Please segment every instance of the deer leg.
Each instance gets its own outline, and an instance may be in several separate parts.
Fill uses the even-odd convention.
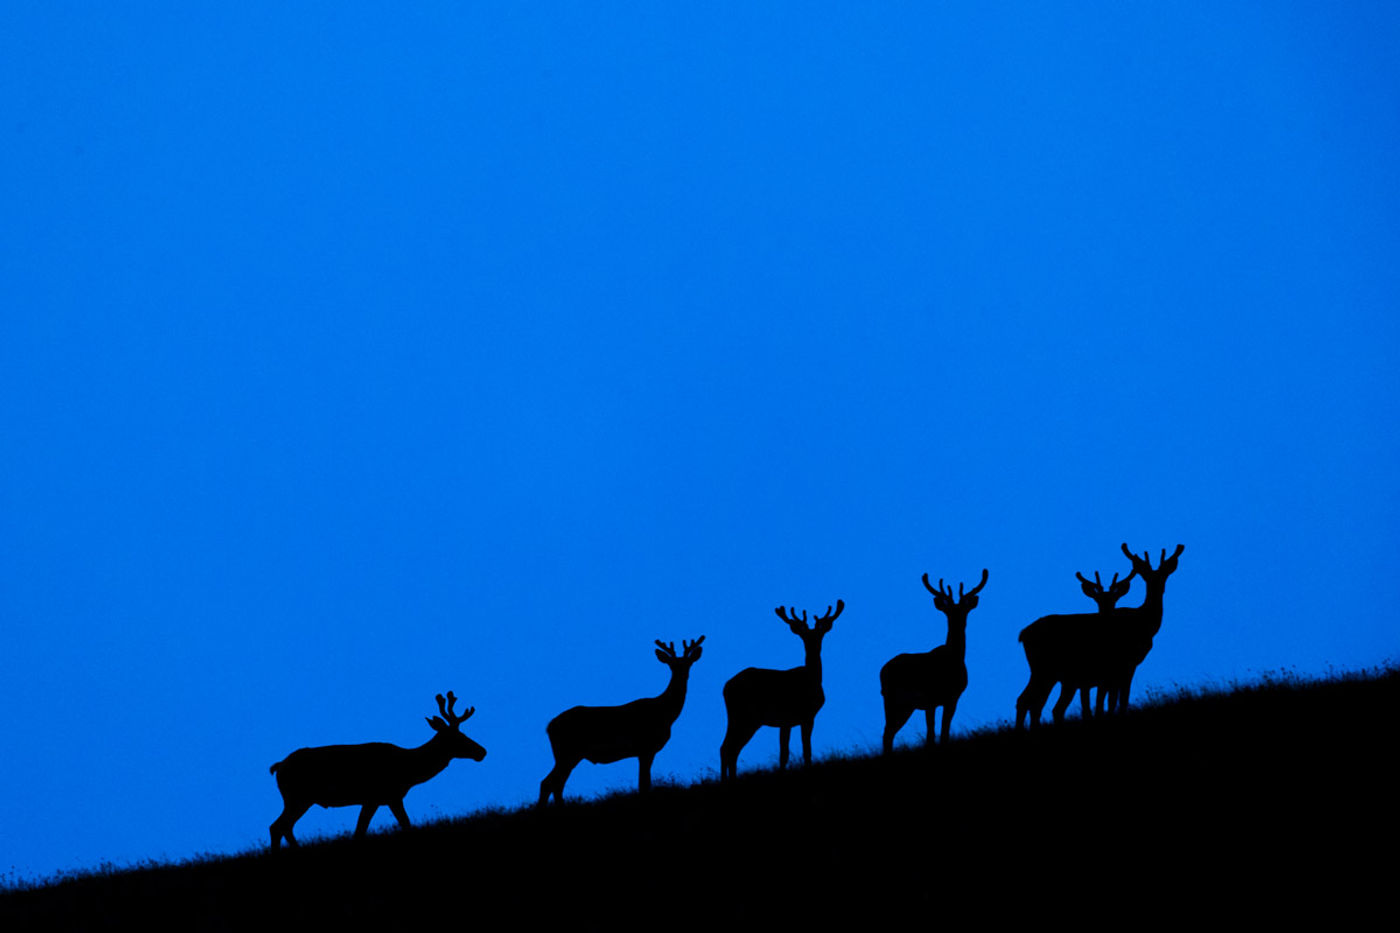
[[[791,729],[791,726],[782,726],[780,729],[780,737],[779,762],[780,770],[785,770],[788,761]]]
[[[810,765],[811,761],[811,739],[814,726],[814,720],[810,720],[800,725],[801,738],[803,749],[803,756],[804,766]]]
[[[1100,685],[1097,691],[1096,704],[1096,708],[1095,712],[1096,716],[1102,716],[1105,711],[1105,705],[1106,699],[1111,689],[1106,685]]]
[[[1134,671],[1128,671],[1115,694],[1116,706],[1116,711],[1122,713],[1127,711],[1129,694]]]
[[[271,847],[274,851],[279,850],[281,838],[285,838],[289,846],[294,848],[298,846],[292,831],[294,825],[310,807],[309,803],[304,805],[298,804],[284,803],[283,813],[270,825]]]
[[[1031,680],[1017,701],[1018,719],[1018,729],[1023,716],[1029,714],[1031,727],[1036,728],[1040,726],[1041,713],[1055,682],[1039,679],[1033,674]]]
[[[728,728],[720,750],[721,760],[721,780],[733,778],[737,775],[737,759],[740,752],[757,730],[757,725],[749,726],[738,726],[731,722]]]
[[[944,705],[940,735],[940,744],[946,744],[949,740],[950,727],[953,716],[957,706],[957,698]]]
[[[400,824],[401,828],[406,829],[410,828],[411,824],[404,808],[402,797],[399,799],[388,803],[389,808]]]
[[[557,803],[562,803],[564,786],[570,773],[577,764],[578,760],[570,762],[563,760],[556,760],[555,766],[541,782],[538,806],[544,807],[552,793]]]
[[[894,737],[908,720],[915,708],[896,705],[887,697],[885,703],[885,724],[883,736],[883,753],[888,754],[892,753]]]
[[[1081,718],[1087,722],[1092,716],[1090,699],[1091,687],[1087,685],[1080,686],[1081,710]]]
[[[1064,718],[1064,714],[1077,688],[1066,682],[1061,682],[1060,693],[1052,712],[1054,722],[1058,725],[1062,723]]]
[[[641,755],[639,758],[639,793],[643,793],[649,790],[651,785],[651,771],[654,755]]]
[[[926,750],[931,750],[936,743],[937,727],[936,705],[932,705],[924,709],[925,715],[926,733],[924,746]]]
[[[358,820],[355,832],[355,838],[361,838],[366,835],[369,824],[379,805],[373,803],[363,804]]]
[[[1055,685],[1056,681],[1046,681],[1039,686],[1038,690],[1031,699],[1032,719],[1031,725],[1033,729],[1041,724],[1042,711]]]

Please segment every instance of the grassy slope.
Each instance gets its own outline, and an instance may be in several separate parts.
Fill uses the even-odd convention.
[[[500,927],[503,914],[523,923],[557,920],[585,927],[698,926],[757,918],[830,923],[851,911],[866,925],[908,924],[911,906],[925,927],[957,916],[992,923],[1045,916],[1073,924],[1140,923],[1176,917],[1259,923],[1315,911],[1346,917],[1383,902],[1396,866],[1395,740],[1400,670],[1316,684],[1272,683],[1178,699],[1116,718],[1020,734],[1004,731],[975,734],[929,754],[914,750],[885,759],[832,759],[806,770],[749,773],[733,784],[656,789],[645,801],[632,793],[546,812],[498,812],[372,837],[361,844],[339,840],[272,857],[258,854],[78,878],[0,898],[0,923],[16,920],[68,927],[283,928],[311,921],[414,928],[435,920]]]

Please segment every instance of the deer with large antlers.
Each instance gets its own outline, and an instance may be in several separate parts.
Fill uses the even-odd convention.
[[[648,792],[651,782],[651,768],[655,756],[670,738],[672,726],[683,709],[690,668],[701,656],[704,635],[692,642],[682,640],[682,653],[676,654],[673,643],[657,642],[656,658],[671,669],[671,679],[660,696],[639,699],[619,706],[596,707],[576,706],[556,716],[546,727],[555,761],[554,767],[540,784],[539,806],[545,806],[550,796],[562,804],[565,783],[574,768],[584,759],[594,763],[610,763],[635,756],[639,762],[639,792]]]
[[[721,746],[721,780],[736,777],[738,755],[760,726],[779,727],[779,767],[784,770],[788,761],[791,729],[796,726],[800,728],[804,765],[811,762],[811,736],[815,717],[824,703],[820,652],[823,639],[844,609],[844,602],[838,599],[834,611],[829,605],[827,612],[808,626],[806,609],[799,620],[795,609],[776,608],[775,612],[803,642],[805,656],[803,666],[786,670],[747,668],[730,679],[723,690],[727,714],[727,730]]]
[[[965,661],[967,616],[979,603],[978,594],[988,581],[988,571],[984,569],[977,586],[964,594],[964,584],[959,583],[957,600],[941,578],[935,590],[927,574],[923,575],[923,585],[933,596],[935,607],[946,615],[948,627],[945,644],[923,653],[900,654],[885,664],[880,671],[881,692],[884,701],[885,717],[883,752],[888,755],[892,750],[895,736],[917,708],[926,713],[926,747],[934,747],[935,711],[940,706],[943,710],[939,743],[948,742],[951,722],[959,700],[969,681]]]
[[[1041,712],[1055,683],[1062,683],[1061,703],[1054,710],[1055,723],[1061,722],[1073,686],[1097,685],[1108,691],[1109,711],[1126,711],[1132,678],[1138,665],[1145,659],[1161,626],[1166,578],[1176,570],[1185,545],[1179,545],[1170,557],[1163,548],[1157,569],[1152,568],[1148,552],[1140,559],[1123,543],[1121,549],[1145,584],[1146,594],[1142,606],[1112,609],[1091,614],[1052,615],[1040,618],[1023,629],[1019,637],[1031,669],[1030,681],[1017,701],[1017,728],[1022,728],[1028,715],[1033,727],[1039,725]]]
[[[283,837],[292,848],[297,845],[292,826],[313,805],[328,807],[359,805],[361,809],[354,837],[363,837],[376,810],[387,805],[403,829],[411,825],[402,803],[407,791],[442,772],[454,758],[482,760],[486,753],[484,748],[460,732],[460,725],[475,713],[472,707],[457,715],[455,711],[456,696],[450,692],[436,697],[440,715],[426,720],[436,734],[421,746],[406,749],[386,742],[300,748],[270,767],[284,802],[283,812],[270,826],[272,850],[278,850]]]

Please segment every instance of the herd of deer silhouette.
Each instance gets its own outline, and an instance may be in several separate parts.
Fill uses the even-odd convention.
[[[1024,628],[1019,635],[1030,669],[1030,680],[1016,701],[1016,729],[1039,726],[1042,710],[1056,683],[1062,687],[1052,715],[1059,724],[1075,694],[1080,693],[1083,717],[1091,717],[1090,690],[1097,689],[1097,714],[1126,711],[1133,674],[1149,652],[1161,625],[1166,579],[1176,570],[1182,544],[1169,557],[1164,548],[1154,570],[1147,551],[1140,558],[1124,544],[1121,549],[1131,563],[1131,573],[1120,581],[1116,572],[1106,589],[1097,571],[1092,582],[1077,573],[1083,592],[1098,604],[1098,612],[1043,616]],[[297,844],[292,827],[311,806],[361,806],[355,836],[363,837],[377,808],[386,805],[404,828],[411,825],[402,803],[407,791],[442,772],[454,758],[482,761],[487,751],[459,730],[475,707],[456,713],[456,697],[451,691],[436,698],[440,715],[427,720],[435,735],[416,749],[381,743],[301,748],[271,766],[285,807],[270,827],[272,850]],[[704,635],[676,650],[673,643],[656,642],[656,657],[672,671],[664,692],[617,706],[576,706],[556,716],[546,728],[556,764],[540,783],[539,806],[562,802],[565,783],[579,762],[610,763],[633,757],[639,760],[639,791],[649,790],[652,761],[668,740],[684,705],[690,668],[701,657]],[[779,769],[786,769],[792,727],[800,728],[804,764],[810,764],[813,723],[823,704],[821,645],[846,605],[840,600],[809,624],[807,612],[778,607],[775,612],[804,645],[804,665],[786,670],[747,667],[729,680],[722,689],[729,723],[720,749],[721,782],[735,778],[739,753],[762,725],[779,728]],[[885,714],[883,753],[890,754],[896,734],[917,709],[926,711],[926,745],[934,746],[935,710],[943,708],[938,744],[946,743],[957,704],[969,681],[965,660],[967,620],[989,578],[985,568],[977,585],[967,591],[922,580],[949,624],[945,643],[927,652],[900,654],[884,665],[879,674]],[[1144,581],[1146,592],[1141,607],[1116,608],[1135,575]]]

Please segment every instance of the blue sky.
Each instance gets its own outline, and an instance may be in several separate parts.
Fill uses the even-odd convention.
[[[466,731],[491,752],[483,763],[460,762],[407,797],[414,820],[531,800],[551,763],[543,726],[569,705],[620,703],[665,687],[651,643],[707,635],[687,705],[655,772],[687,781],[714,773],[724,725],[721,685],[744,666],[794,667],[802,649],[771,609],[848,604],[824,648],[828,702],[815,727],[818,753],[879,746],[878,668],[893,655],[941,644],[946,629],[918,578],[990,579],[967,626],[969,683],[954,732],[1010,719],[1027,671],[1015,634],[1040,614],[1092,610],[1073,574],[1128,570],[1119,550],[1186,547],[1135,695],[1289,667],[1309,674],[1376,664],[1396,655],[1400,262],[1399,10],[1388,4],[563,4],[383,9],[357,4],[53,5],[0,11],[0,433],[5,439],[0,485],[0,872],[33,873],[261,845],[281,803],[266,766],[305,744],[426,741],[433,694],[450,688],[479,710]],[[586,794],[635,782],[634,765],[580,766],[567,790]],[[355,812],[315,810],[302,833],[349,831]],[[776,733],[762,730],[743,754],[740,769],[774,762]]]

